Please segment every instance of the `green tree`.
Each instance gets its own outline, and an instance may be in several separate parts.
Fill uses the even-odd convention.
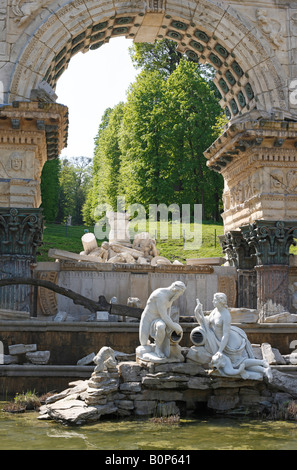
[[[59,183],[60,163],[60,159],[54,159],[46,162],[42,170],[41,179],[41,194],[42,202],[41,206],[43,209],[43,214],[47,222],[51,222],[55,221],[58,212],[59,190]]]
[[[143,71],[131,87],[125,109],[120,143],[122,152],[121,177],[121,189],[128,203],[142,203],[147,209],[149,204],[191,204],[200,203],[204,206],[204,217],[217,218],[219,201],[215,206],[211,191],[216,186],[218,192],[222,190],[222,182],[219,176],[208,169],[203,153],[218,135],[215,126],[222,112],[213,91],[202,76],[195,63],[182,59],[176,69],[166,79],[156,71],[149,72]]]
[[[113,109],[109,108],[105,111],[100,124],[98,134],[95,140],[95,149],[93,163],[92,183],[89,188],[86,201],[83,210],[84,221],[89,224],[95,222],[95,210],[98,205],[104,203],[108,203],[116,210],[117,196],[119,192],[119,176],[121,161],[121,151],[119,145],[119,139],[124,110],[124,103],[118,103]]]
[[[178,44],[174,41],[167,39],[162,40],[156,40],[153,44],[149,43],[134,43],[129,49],[130,56],[135,67],[150,72],[157,71],[165,76],[168,76],[175,70],[183,56],[177,49]]]
[[[82,209],[86,199],[86,195],[88,190],[91,178],[91,159],[86,157],[75,157],[71,159],[64,158],[61,162],[61,168],[59,178],[60,189],[59,196],[58,213],[57,220],[60,222],[66,222],[68,216],[72,216],[72,224],[80,224],[83,222],[82,215]]]
[[[156,203],[161,200],[166,203],[166,196],[169,190],[166,186],[167,176],[167,154],[163,142],[163,121],[164,117],[160,112],[160,108],[164,95],[165,81],[157,71],[140,73],[136,81],[131,87],[125,108],[120,139],[121,157],[120,182],[119,188],[125,197],[128,204],[139,203],[148,208],[148,204]]]

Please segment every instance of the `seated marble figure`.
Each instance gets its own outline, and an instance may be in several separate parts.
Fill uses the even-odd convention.
[[[227,305],[227,299],[225,293],[215,293],[213,301],[214,308],[209,315],[204,315],[201,304],[197,298],[197,304],[194,312],[199,326],[192,330],[190,337],[194,345],[190,349],[187,355],[187,360],[193,361],[209,369],[213,372],[225,377],[239,377],[245,379],[261,380],[265,376],[270,381],[272,376],[270,367],[266,361],[254,358],[252,347],[244,331],[234,325],[231,325],[231,315]]]
[[[186,288],[185,284],[180,281],[176,281],[169,287],[156,289],[150,296],[141,317],[139,331],[140,346],[136,350],[136,357],[145,361],[158,362],[180,362],[184,360],[178,344],[182,338],[183,332],[182,328],[176,320],[175,322],[173,318],[172,303],[176,300],[185,292]],[[155,342],[150,342],[152,338]]]

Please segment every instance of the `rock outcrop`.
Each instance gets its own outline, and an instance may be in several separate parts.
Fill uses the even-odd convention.
[[[194,414],[199,406],[217,413],[236,414],[240,413],[256,415],[260,413],[269,414],[270,410],[284,394],[291,400],[297,399],[297,376],[289,372],[281,372],[281,366],[272,366],[272,382],[254,380],[220,377],[198,365],[190,362],[157,364],[131,361],[120,362],[116,365],[110,364],[106,361],[104,368],[94,369],[90,379],[73,382],[69,384],[69,388],[47,399],[46,404],[41,407],[39,419],[51,419],[69,425],[78,425],[99,420],[104,415],[111,417],[152,417],[176,414],[183,416],[188,416]]]

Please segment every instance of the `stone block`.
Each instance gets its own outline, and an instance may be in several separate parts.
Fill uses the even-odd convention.
[[[211,379],[206,377],[191,377],[188,382],[188,386],[191,390],[192,389],[206,390],[210,388],[210,385]]]
[[[142,376],[146,373],[142,370],[141,366],[136,363],[131,361],[132,362],[124,362],[120,363],[118,367],[119,373],[121,377],[124,382],[140,382],[142,378]]]
[[[234,408],[238,405],[239,401],[239,396],[237,395],[225,395],[222,394],[218,395],[214,395],[209,398],[207,405],[208,407],[217,411],[226,411],[230,410]]]
[[[11,355],[17,355],[24,354],[37,351],[37,345],[35,344],[14,344],[16,345],[11,345],[8,347],[10,356]]]
[[[133,393],[142,391],[141,390],[141,386],[139,382],[126,382],[128,383],[124,383],[120,384],[120,391],[125,392],[131,392]]]
[[[26,354],[26,358],[31,362],[34,364],[38,365],[47,364],[50,358],[50,351],[36,351],[32,352],[27,352]]]
[[[54,318],[54,321],[57,322],[62,322],[66,320],[68,314],[66,313],[68,312],[65,312],[59,311]]]
[[[0,353],[0,356],[1,360],[2,360],[0,364],[5,365],[13,364],[17,364],[18,362],[18,356],[12,355],[1,355]]]
[[[107,321],[105,322],[109,321],[109,312],[107,311],[97,311],[96,314],[96,321]]]

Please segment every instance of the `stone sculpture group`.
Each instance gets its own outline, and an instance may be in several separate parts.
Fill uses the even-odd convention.
[[[244,379],[250,379],[261,380],[265,375],[270,381],[271,373],[269,365],[263,360],[255,359],[252,347],[244,331],[231,324],[231,316],[227,304],[227,296],[223,293],[215,293],[213,300],[214,309],[208,316],[204,315],[202,306],[198,298],[194,314],[199,325],[193,329],[190,336],[193,344],[187,355],[187,359],[205,367],[211,371],[225,377],[240,377]],[[139,332],[140,347],[136,349],[136,355],[139,360],[148,361],[156,363],[165,362],[183,362],[184,358],[180,351],[178,343],[182,340],[183,332],[181,326],[171,318],[171,307],[173,302],[186,291],[186,286],[181,281],[177,281],[167,288],[160,288],[154,291],[149,298],[141,318]],[[151,343],[149,337],[155,340]]]
[[[237,395],[241,393],[241,399],[245,399],[241,391],[251,387],[260,395],[256,405],[262,407],[261,396],[265,382],[268,387],[273,377],[271,369],[266,360],[254,358],[252,346],[243,330],[232,325],[225,294],[217,292],[214,296],[214,310],[208,315],[204,315],[202,306],[197,298],[195,313],[198,324],[192,331],[190,337],[194,346],[183,349],[179,344],[183,336],[183,331],[172,305],[186,290],[185,284],[178,280],[168,287],[158,288],[150,296],[141,317],[139,328],[139,338],[140,344],[136,349],[136,361],[128,362],[123,361],[117,362],[116,352],[111,347],[103,346],[93,360],[96,365],[90,379],[73,383],[71,388],[49,398],[40,411],[39,419],[52,419],[68,424],[82,424],[100,419],[102,415],[112,415],[129,416],[134,414],[141,415],[152,415],[160,400],[166,396],[164,403],[176,407],[176,401],[185,402],[186,407],[193,405],[193,397],[189,392],[195,391],[195,400],[201,401],[201,392],[211,408],[233,408],[240,400]],[[226,381],[222,387],[224,397],[217,395],[217,388],[222,386],[221,381]],[[227,403],[225,396],[226,392],[228,397]]]

